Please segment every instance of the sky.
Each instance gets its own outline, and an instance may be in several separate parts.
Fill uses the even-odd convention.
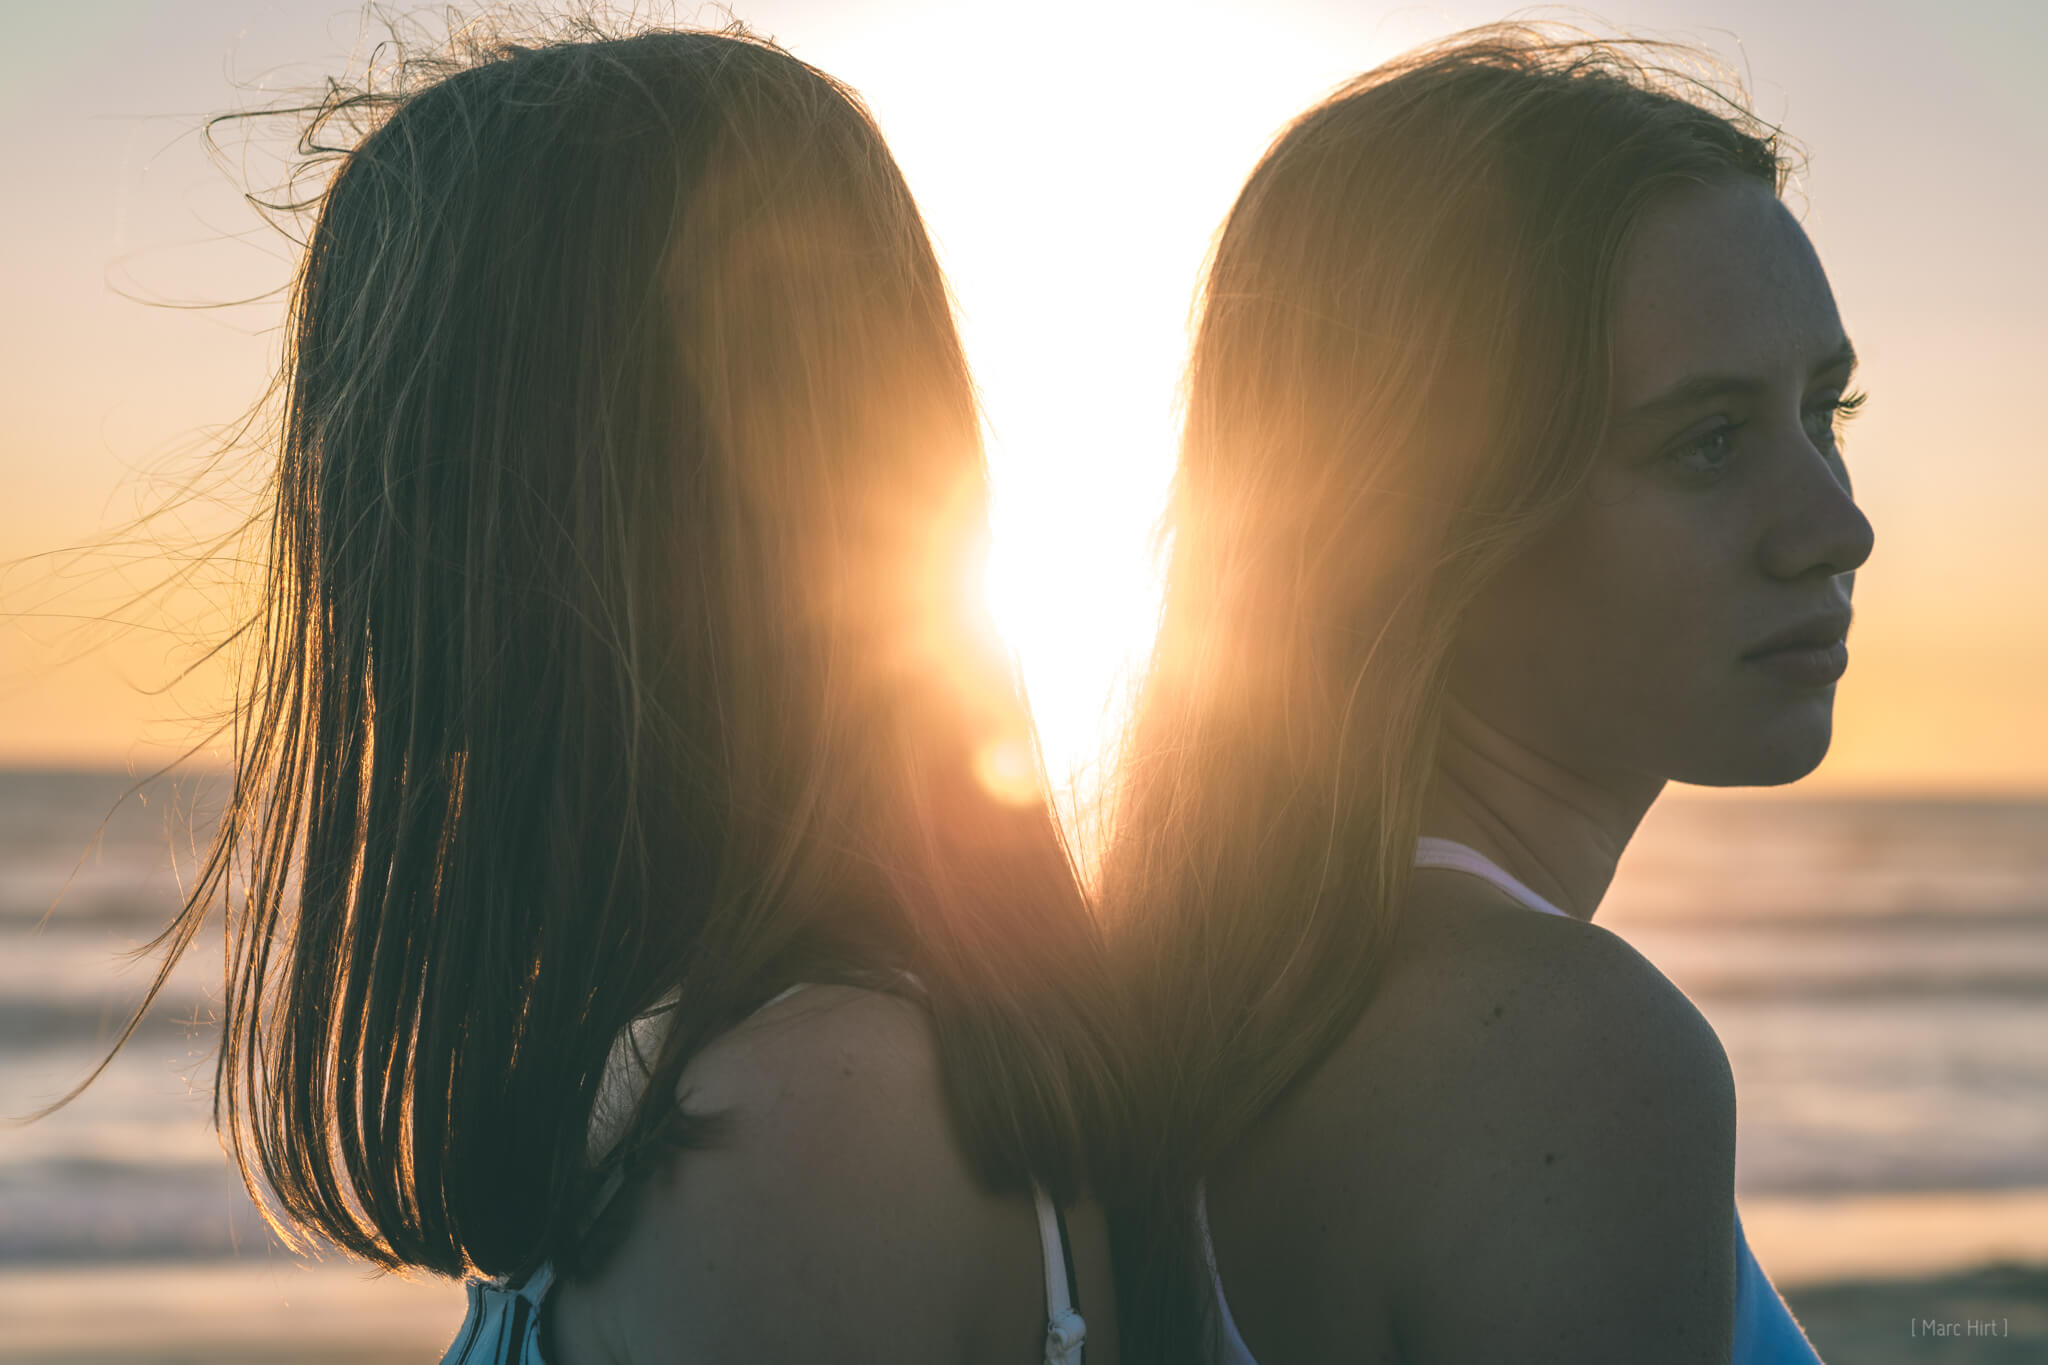
[[[274,181],[276,137],[227,131],[212,157],[196,132],[204,116],[264,103],[360,64],[363,10],[340,0],[88,0],[22,7],[0,55],[0,763],[146,764],[203,736],[227,694],[224,668],[202,657],[239,605],[229,560],[190,552],[244,511],[262,475],[260,448],[201,477],[201,460],[262,392],[272,370],[290,249],[240,201],[240,185]],[[1204,251],[1244,176],[1280,125],[1338,82],[1418,43],[1510,12],[1483,4],[1400,5],[1312,0],[1039,7],[890,0],[735,0],[734,15],[861,90],[890,140],[938,241],[987,408],[997,497],[991,598],[1021,656],[1054,768],[1097,744],[1112,679],[1142,652],[1155,588],[1148,545],[1172,465],[1177,382]],[[1745,78],[1758,109],[1808,149],[1808,166],[1788,198],[1821,251],[1871,399],[1847,441],[1859,499],[1878,532],[1875,556],[1859,575],[1850,673],[1839,687],[1835,748],[1805,790],[2048,792],[2048,463],[2034,394],[2048,362],[2048,268],[2038,242],[2048,211],[2047,7],[2029,0],[1843,4],[1796,0],[1617,0],[1597,9],[1519,11],[1701,45]],[[720,22],[716,9],[638,6],[649,17]],[[192,588],[130,600],[190,564]]]

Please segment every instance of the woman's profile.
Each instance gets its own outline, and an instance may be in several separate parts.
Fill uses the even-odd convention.
[[[475,1278],[451,1361],[621,1365],[690,1360],[1080,1361],[1083,1308],[1099,1362],[1116,1350],[1105,1229],[1086,1197],[1094,1145],[1115,1130],[1100,945],[1040,796],[982,780],[1032,749],[1027,712],[972,587],[987,502],[976,403],[936,258],[904,179],[856,95],[773,45],[735,30],[490,41],[402,62],[371,90],[333,89],[301,144],[334,160],[291,294],[266,560],[237,710],[233,799],[200,884],[164,941],[176,959],[214,906],[225,907],[229,959],[216,1111],[244,1172],[281,1224],[385,1267]]]
[[[1816,253],[1780,199],[1788,164],[1776,136],[1738,104],[1660,66],[1668,49],[1499,27],[1461,35],[1368,72],[1298,118],[1267,150],[1214,247],[1191,362],[1162,631],[1119,779],[1103,893],[1150,1060],[1140,1106],[1158,1172],[1143,1215],[1121,1219],[1119,1261],[1126,1322],[1232,1361],[1797,1361],[1813,1353],[1744,1242],[1733,1202],[1734,1092],[1726,1057],[1706,1020],[1653,966],[1591,920],[1632,832],[1667,782],[1766,786],[1800,778],[1827,752],[1855,572],[1873,548],[1837,445],[1855,359]]]

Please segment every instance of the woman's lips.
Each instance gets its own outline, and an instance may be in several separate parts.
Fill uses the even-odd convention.
[[[1823,646],[1791,646],[1747,656],[1744,662],[1767,671],[1784,682],[1797,686],[1815,688],[1832,685],[1844,675],[1848,661],[1846,641],[1838,640]]]

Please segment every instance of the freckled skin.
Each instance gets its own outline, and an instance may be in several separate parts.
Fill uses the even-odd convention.
[[[1646,214],[1621,265],[1615,317],[1615,414],[1623,414],[1694,375],[1721,372],[1754,379],[1762,387],[1641,423],[1617,422],[1585,498],[1471,611],[1454,668],[1452,692],[1478,718],[1534,752],[1573,770],[1711,785],[1767,785],[1793,781],[1818,765],[1830,741],[1834,688],[1796,688],[1740,658],[1764,637],[1849,601],[1854,571],[1872,551],[1872,529],[1851,498],[1848,474],[1814,404],[1840,395],[1847,374],[1813,370],[1845,337],[1819,257],[1790,213],[1761,185],[1719,184],[1678,191]],[[1669,449],[1728,421],[1738,422],[1723,473],[1707,480]]]

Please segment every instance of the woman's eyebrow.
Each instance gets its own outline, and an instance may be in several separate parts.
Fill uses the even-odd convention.
[[[1812,368],[1811,377],[1817,377],[1838,370],[1846,374],[1853,373],[1859,362],[1856,351],[1851,341],[1845,335],[1838,345]]]
[[[1631,421],[1650,419],[1730,394],[1750,394],[1767,387],[1766,381],[1753,376],[1722,373],[1703,373],[1684,380],[1629,410],[1624,418]]]
[[[1731,394],[1749,395],[1767,387],[1767,381],[1752,375],[1725,373],[1703,373],[1686,379],[1631,409],[1625,416],[1625,420],[1633,421],[1651,418]],[[1839,344],[1812,366],[1808,380],[1837,371],[1853,372],[1858,362],[1854,346],[1845,335]]]

